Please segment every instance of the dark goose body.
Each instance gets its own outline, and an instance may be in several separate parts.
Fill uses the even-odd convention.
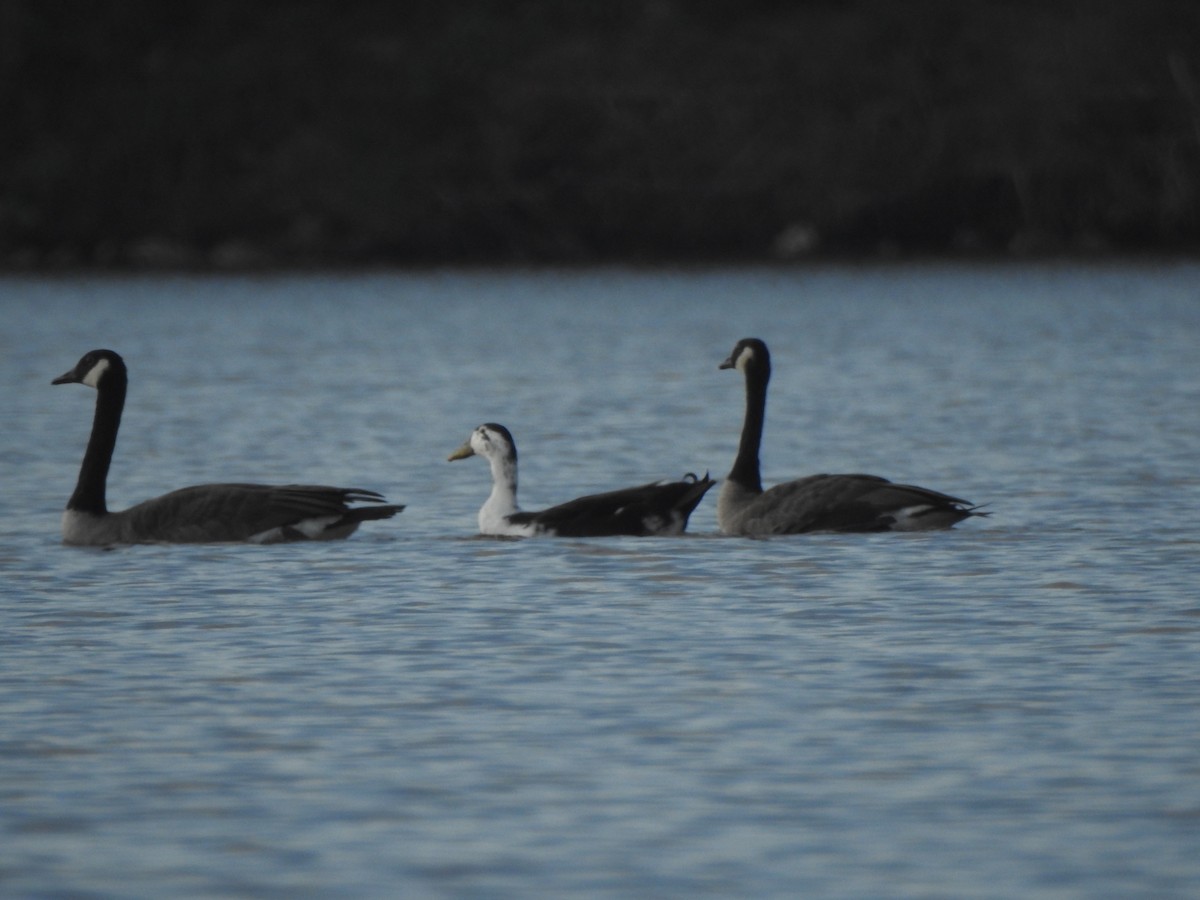
[[[106,509],[106,481],[117,438],[127,390],[128,375],[123,359],[111,350],[94,350],[84,355],[72,370],[53,380],[53,384],[80,383],[97,389],[97,400],[93,426],[76,486],[63,515],[63,540],[69,544],[102,546],[111,544],[239,542],[270,543],[304,540],[333,540],[348,537],[362,522],[392,517],[405,507],[381,502],[385,498],[373,491],[317,485],[268,485],[237,483],[214,483],[183,488],[143,502],[121,512]],[[352,508],[353,503],[372,504]]]
[[[676,535],[684,532],[691,514],[714,482],[706,475],[702,478],[688,476],[680,481],[648,484],[585,496],[538,512],[521,511],[517,504],[517,454],[515,442],[507,428],[495,423],[485,423],[474,430],[470,438],[448,458],[452,461],[478,455],[488,460],[493,478],[492,491],[479,513],[479,533],[489,535],[530,536],[539,535],[570,537]]]
[[[766,396],[771,370],[769,351],[764,342],[754,337],[741,340],[719,368],[737,368],[745,377],[746,409],[739,449],[732,468],[718,495],[718,522],[722,533],[745,535],[765,535],[816,532],[865,532],[926,530],[948,528],[972,515],[987,515],[967,501],[918,486],[894,483],[879,476],[860,474],[818,474],[783,483],[764,491],[761,482],[759,455],[765,416]]]

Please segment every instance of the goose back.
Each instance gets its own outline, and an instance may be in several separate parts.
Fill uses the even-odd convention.
[[[913,531],[946,528],[974,513],[966,501],[917,486],[894,483],[878,476],[858,474],[838,475],[818,474],[782,483],[760,493],[746,495],[729,504],[729,496],[725,494],[721,527],[726,533],[759,535],[792,534],[815,532],[850,532]]]

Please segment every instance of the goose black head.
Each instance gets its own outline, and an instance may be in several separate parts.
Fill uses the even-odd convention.
[[[755,338],[743,338],[737,343],[727,359],[719,365],[719,369],[727,369],[734,368],[745,373],[752,373],[760,375],[770,375],[770,355],[766,345],[762,340]]]
[[[94,388],[114,377],[123,378],[127,369],[120,355],[113,351],[105,349],[96,349],[85,354],[72,369],[52,381],[52,385],[72,383],[80,383]]]

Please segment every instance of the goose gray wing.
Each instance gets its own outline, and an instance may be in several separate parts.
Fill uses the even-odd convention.
[[[112,516],[119,517],[124,539],[133,542],[161,542],[181,543],[227,541],[268,543],[310,539],[340,539],[349,535],[364,521],[391,517],[403,509],[403,505],[385,504],[381,495],[368,490],[317,485],[267,485],[236,483],[216,483],[183,488],[144,502]],[[352,507],[355,502],[369,505]]]
[[[690,474],[679,482],[654,482],[634,487],[585,496],[538,512],[519,512],[508,517],[517,525],[531,524],[544,533],[570,537],[633,535],[680,534],[685,530],[691,514],[715,482],[706,474],[702,479]]]
[[[911,485],[895,483],[879,476],[860,474],[837,475],[819,474],[776,485],[763,493],[743,510],[740,526],[744,533],[765,534],[791,534],[811,532],[871,532],[944,528],[971,515],[983,515],[969,502],[946,494]]]

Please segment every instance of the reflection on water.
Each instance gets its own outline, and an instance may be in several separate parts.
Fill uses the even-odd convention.
[[[1026,266],[659,272],[441,273],[210,279],[0,281],[6,507],[0,551],[4,627],[0,631],[0,884],[9,895],[409,896],[1191,896],[1200,885],[1197,861],[1197,542],[1181,525],[1195,518],[1199,323],[1195,268]],[[488,477],[443,462],[475,423],[501,420],[522,439],[522,500],[532,509],[585,493],[730,465],[741,420],[741,380],[715,368],[739,336],[764,336],[776,356],[763,457],[767,483],[818,471],[872,471],[989,503],[994,515],[947,533],[745,540],[716,536],[711,496],[683,538],[505,541],[472,536]],[[227,479],[356,483],[410,505],[401,515],[334,546],[63,548],[57,526],[89,429],[92,395],[47,384],[92,346],[117,348],[129,360],[132,386],[108,493],[118,507],[184,484]]]

